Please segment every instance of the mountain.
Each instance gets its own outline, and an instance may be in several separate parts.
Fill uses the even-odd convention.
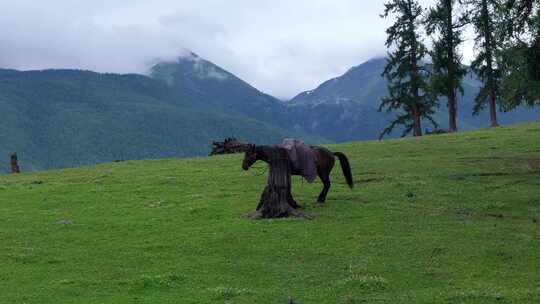
[[[296,105],[308,105],[315,106],[322,103],[331,104],[341,104],[351,102],[363,106],[372,106],[387,94],[386,81],[381,76],[383,70],[386,63],[386,59],[373,59],[361,65],[351,68],[343,75],[324,82],[314,90],[303,92],[294,97],[291,102]]]
[[[258,90],[234,75],[211,62],[204,59],[193,53],[179,57],[176,61],[159,63],[152,68],[150,74],[153,78],[162,80],[173,90],[180,95],[190,91],[196,101],[212,108],[231,114],[239,114],[278,126],[289,126],[287,106],[279,100]]]
[[[311,143],[375,139],[392,118],[393,113],[381,113],[377,110],[380,99],[386,95],[386,80],[380,76],[385,64],[385,59],[375,59],[350,69],[343,75],[325,82],[315,89],[300,94],[288,102],[283,102],[258,90],[236,76],[209,61],[191,53],[174,61],[157,63],[147,75],[135,75],[104,74],[78,70],[54,70],[30,71],[0,70],[0,172],[7,172],[10,153],[18,152],[23,171],[70,167],[118,160],[196,156],[208,154],[212,140],[233,136],[256,143],[275,143],[286,137],[300,137]],[[472,118],[472,102],[480,84],[471,73],[464,81],[465,94],[459,105],[459,125],[462,131],[488,125],[487,113]],[[500,122],[507,123],[540,119],[540,109],[521,109],[500,115]],[[437,116],[444,128],[446,117],[443,104]]]
[[[381,75],[386,64],[386,58],[374,59],[350,69],[343,75],[324,82],[316,89],[300,93],[288,103],[291,109],[300,115],[304,114],[304,123],[297,125],[296,129],[306,132],[318,134],[332,140],[337,141],[375,139],[393,117],[393,113],[381,113],[377,110],[381,99],[387,95],[387,81]],[[489,126],[488,115],[485,111],[478,116],[472,116],[474,98],[479,90],[480,83],[471,71],[463,81],[464,95],[460,98],[458,106],[458,126],[463,130],[467,130]],[[499,123],[506,124],[540,119],[540,109],[522,107],[508,113],[499,112]],[[444,100],[441,100],[436,119],[442,128],[447,128],[446,108]],[[400,130],[394,132],[393,136],[400,136]]]
[[[350,69],[343,75],[326,81],[315,89],[301,93],[288,102],[290,110],[303,117],[303,121],[294,127],[298,130],[318,134],[335,141],[340,142],[351,140],[365,140],[378,138],[378,134],[383,130],[391,119],[391,115],[378,112],[378,101],[387,94],[386,81],[380,76],[385,64],[385,59],[375,59]]]
[[[292,132],[246,116],[222,111],[198,99],[197,92],[192,90],[174,90],[161,80],[139,75],[104,74],[75,70],[52,70],[23,72],[11,70],[0,70],[0,157],[0,172],[7,172],[10,152],[18,152],[23,171],[70,167],[116,160],[195,156],[208,154],[212,140],[235,136],[258,143],[279,142],[283,137],[292,136]]]

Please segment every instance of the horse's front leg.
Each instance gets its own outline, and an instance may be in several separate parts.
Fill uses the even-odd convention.
[[[331,186],[331,184],[330,179],[328,175],[322,175],[320,177],[323,184],[323,188],[318,198],[317,202],[320,203],[325,203],[327,195]]]

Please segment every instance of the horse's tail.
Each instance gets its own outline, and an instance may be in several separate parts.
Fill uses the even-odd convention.
[[[340,152],[334,152],[333,154],[338,157],[338,158],[340,162],[343,173],[348,185],[352,189],[354,185],[353,180],[350,164],[346,155]]]

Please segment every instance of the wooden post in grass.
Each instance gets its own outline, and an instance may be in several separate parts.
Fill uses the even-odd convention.
[[[11,173],[13,174],[20,173],[20,168],[18,164],[18,158],[16,153],[15,153],[11,155]]]
[[[267,184],[262,194],[257,208],[253,218],[281,218],[293,216],[298,217],[304,217],[304,214],[298,210],[300,207],[292,197],[291,188],[291,169],[287,151],[283,148],[275,147],[268,154],[269,168],[269,172]]]

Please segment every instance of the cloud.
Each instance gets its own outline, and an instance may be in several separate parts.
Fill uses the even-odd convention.
[[[161,60],[172,60],[190,50],[230,71],[261,90],[279,97],[288,98],[302,91],[313,88],[326,79],[340,75],[349,68],[373,57],[384,55],[385,29],[390,21],[379,18],[384,1],[332,0],[276,0],[268,1],[234,0],[229,1],[207,0],[192,1],[160,0],[153,1],[135,0],[95,1],[67,0],[36,1],[32,0],[0,0],[0,8],[3,16],[0,20],[0,67],[21,69],[78,68],[103,72],[140,73],[148,71],[150,65]],[[224,77],[217,71],[206,71],[206,77]]]

